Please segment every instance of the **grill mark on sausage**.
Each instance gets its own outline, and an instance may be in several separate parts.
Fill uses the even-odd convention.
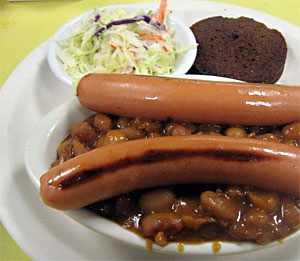
[[[181,158],[201,156],[202,157],[227,161],[233,161],[246,162],[261,161],[273,159],[273,157],[265,155],[255,152],[250,152],[231,150],[220,150],[216,149],[200,150],[189,150],[185,149],[173,150],[166,150],[159,149],[155,150],[151,150],[147,151],[141,156],[131,157],[133,158],[126,157],[120,160],[103,166],[95,169],[85,170],[61,181],[58,185],[60,189],[65,189],[71,187],[75,185],[95,178],[108,172],[113,172],[117,170],[135,165],[140,165],[172,160]]]

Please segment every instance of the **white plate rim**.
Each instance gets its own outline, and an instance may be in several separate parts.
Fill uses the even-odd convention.
[[[48,170],[51,163],[55,160],[56,154],[56,149],[60,143],[69,133],[71,125],[83,120],[96,113],[85,108],[79,103],[77,97],[74,97],[67,101],[44,116],[34,127],[32,132],[27,139],[24,151],[24,160],[27,173],[37,189],[39,189],[40,182],[39,181],[40,176]],[[94,231],[129,245],[147,250],[145,239],[123,228],[117,224],[86,209],[80,209],[73,211],[64,211],[65,214],[80,224]],[[276,246],[280,242],[275,242],[262,246],[250,243],[245,243],[239,244],[227,242],[222,242],[222,247],[218,254],[236,254],[259,250],[263,248]],[[207,242],[200,244],[185,244],[185,255],[205,255],[214,254],[212,250],[213,246],[213,242]],[[181,78],[205,80],[225,81],[232,82],[238,82],[235,80],[214,76],[192,75],[175,76]],[[176,243],[171,243],[162,248],[153,243],[153,251],[175,254],[178,253],[178,247]],[[291,240],[300,235],[300,230],[283,240]],[[60,135],[59,139],[56,135]],[[67,121],[69,124],[64,123]],[[47,152],[45,155],[45,149]]]
[[[2,148],[8,148],[5,139],[0,139],[0,158],[3,175],[2,183],[0,183],[0,196],[1,194],[0,201],[1,206],[0,211],[0,217],[3,225],[16,242],[28,255],[34,259],[43,259],[46,257],[37,249],[41,242],[34,240],[28,242],[28,236],[23,234],[23,229],[18,226],[19,219],[13,213],[14,209],[8,206],[4,199],[5,194],[3,194],[2,189],[7,185],[10,180],[9,175],[12,175],[12,167],[8,162],[8,158],[6,155],[6,151]],[[1,110],[0,113],[2,121],[0,128],[1,137],[8,137],[9,119],[7,116],[9,109],[14,109],[10,102],[22,89],[21,85],[15,86],[16,79],[21,76],[25,66],[29,64],[33,60],[35,61],[41,59],[41,56],[45,56],[45,48],[50,42],[46,41],[39,46],[28,55],[15,69],[7,79],[2,88],[0,94],[0,103],[7,105],[8,110]],[[231,8],[247,11],[252,17],[253,15],[269,18],[273,21],[280,23],[281,27],[290,30],[299,34],[299,29],[298,27],[278,18],[250,9],[229,4],[205,2],[199,1],[199,3],[209,4],[213,6],[225,8]],[[285,248],[272,249],[271,251],[259,251],[260,258],[271,257],[267,260],[280,260],[289,258],[289,260],[299,260],[300,254],[298,245],[296,245],[297,257],[292,257],[291,254],[295,252],[295,247],[286,243]],[[69,250],[65,244],[57,246],[56,252],[62,255],[66,253],[75,257],[81,256],[81,251],[73,249]],[[64,218],[59,215],[59,219],[54,215],[47,213],[50,216],[54,218],[68,227],[71,227],[75,233],[78,229],[84,236],[86,231],[66,222]],[[250,254],[244,255],[231,256],[230,260],[239,260],[242,258],[245,260],[251,260],[259,258],[255,255]],[[98,259],[103,257],[100,255],[93,255],[92,259]],[[212,256],[213,260],[225,260],[216,256]],[[43,229],[42,232],[48,236],[50,232]],[[158,258],[166,259],[169,257],[161,256],[155,256]],[[170,260],[177,259],[173,255]],[[15,201],[20,201],[19,195]],[[106,259],[113,257],[111,256],[106,256]],[[56,256],[49,253],[48,256]],[[91,232],[86,234],[92,236]],[[12,192],[17,192],[14,188]],[[71,235],[67,238],[71,239]],[[148,253],[141,252],[146,255]],[[33,75],[28,74],[28,77]]]

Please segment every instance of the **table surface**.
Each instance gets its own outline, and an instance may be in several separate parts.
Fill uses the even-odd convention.
[[[4,0],[0,0],[0,34],[1,38],[0,45],[0,89],[7,78],[19,63],[33,50],[55,33],[58,28],[64,23],[73,17],[81,13],[94,8],[107,5],[149,2],[149,0],[76,0],[21,2],[8,2]],[[220,2],[238,5],[261,11],[280,18],[300,27],[300,0],[219,0],[215,2]],[[0,222],[0,260],[30,260],[10,237]],[[176,2],[182,0],[172,0]]]

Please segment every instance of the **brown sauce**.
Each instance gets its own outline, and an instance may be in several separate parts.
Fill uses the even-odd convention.
[[[128,228],[143,237],[149,239],[162,246],[170,242],[185,243],[199,243],[220,241],[243,242],[253,242],[259,244],[266,244],[276,240],[280,240],[298,229],[300,221],[300,199],[279,193],[249,187],[218,185],[186,184],[174,186],[136,191],[88,206],[87,208],[100,215],[110,219],[124,227]],[[218,249],[217,243],[213,243],[213,248]],[[226,205],[226,210],[222,209]]]
[[[146,241],[146,248],[151,251],[153,250],[153,241],[152,241],[149,239],[144,240]]]
[[[178,241],[177,246],[178,253],[179,252],[184,252],[184,244],[183,243],[179,243]]]
[[[300,202],[298,198],[271,191],[245,186],[194,184],[186,184],[173,186],[135,191],[87,206],[88,209],[119,224],[123,227],[138,234],[146,239],[146,245],[148,249],[152,249],[152,242],[162,246],[176,241],[179,253],[184,250],[184,244],[209,242],[213,242],[212,247],[213,252],[217,253],[221,247],[220,241],[243,242],[253,242],[259,244],[264,244],[281,239],[296,231],[299,227],[300,221]],[[72,126],[70,135],[62,142],[57,151],[57,159],[51,166],[57,165],[67,160],[95,148],[111,145],[129,140],[165,136],[188,135],[219,135],[257,139],[262,139],[267,141],[284,143],[300,148],[300,123],[293,123],[282,126],[234,126],[210,124],[181,123],[170,121],[163,122],[147,120],[139,118],[132,119],[106,115],[100,113]],[[214,157],[220,157],[230,159],[248,160],[253,155],[218,155],[214,152],[204,152]],[[159,150],[151,154],[151,159],[161,160]],[[69,180],[61,186],[69,187],[74,180]],[[129,164],[128,160],[124,162],[120,162],[118,166]],[[85,173],[86,176],[76,177],[80,179],[89,177],[89,173]],[[149,160],[149,155],[145,155],[144,161]],[[107,170],[103,169],[96,171],[100,173]],[[175,157],[179,156],[174,154],[169,156]]]
[[[218,253],[221,249],[221,243],[217,241],[215,241],[214,243],[213,241],[212,248],[213,253]]]

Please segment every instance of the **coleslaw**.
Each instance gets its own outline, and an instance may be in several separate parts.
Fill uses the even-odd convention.
[[[166,10],[155,15],[152,11],[146,13],[142,10],[136,11],[132,13],[128,13],[122,9],[118,9],[111,12],[105,9],[100,11],[94,10],[92,15],[83,19],[72,31],[65,39],[62,39],[58,42],[61,49],[57,54],[58,58],[62,64],[63,70],[71,76],[74,80],[78,80],[84,75],[91,72],[104,73],[121,73],[151,75],[165,75],[170,73],[175,70],[176,57],[181,53],[189,50],[196,46],[188,46],[180,49],[174,38],[174,30],[167,27],[165,23],[168,13]]]

